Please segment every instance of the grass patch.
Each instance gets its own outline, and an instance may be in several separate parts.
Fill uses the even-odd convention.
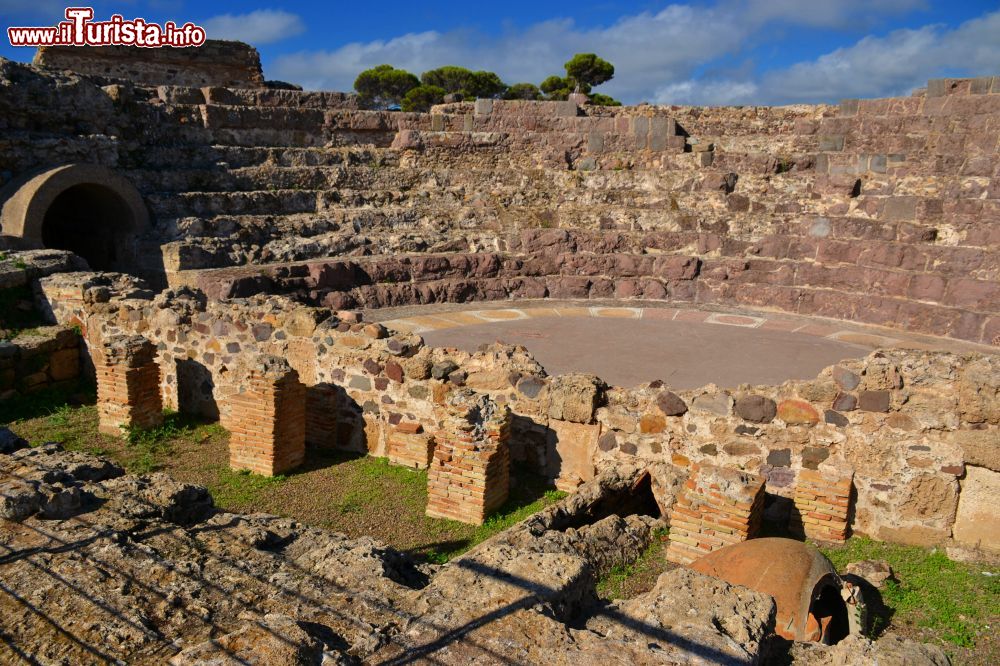
[[[843,546],[821,549],[840,572],[850,562],[869,559],[888,560],[898,581],[888,581],[881,591],[885,605],[893,612],[892,625],[917,628],[945,643],[964,648],[974,647],[979,637],[991,631],[990,626],[1000,615],[1000,572],[987,566],[951,561],[942,550],[889,544],[856,535]]]
[[[131,454],[125,462],[128,471],[137,474],[147,474],[161,468],[165,457],[172,452],[172,445],[175,440],[188,436],[193,429],[193,423],[176,412],[166,409],[163,413],[163,421],[160,425],[149,428],[135,428],[123,427],[125,439]]]
[[[256,501],[262,493],[281,485],[287,478],[282,475],[270,477],[260,475],[244,470],[236,471],[224,466],[219,472],[218,481],[210,487],[210,491],[218,506],[225,507],[230,506],[249,505]]]
[[[596,588],[598,594],[602,599],[611,600],[630,598],[651,589],[656,579],[666,568],[665,552],[668,545],[668,528],[654,529],[652,541],[635,562],[614,567],[598,581]]]
[[[341,497],[335,499],[332,504],[335,511],[341,514],[362,513],[370,506],[377,505],[389,498],[394,502],[401,502],[412,508],[421,508],[426,502],[427,472],[390,464],[387,458],[362,457],[354,460],[354,471],[355,481]]]
[[[207,486],[221,510],[278,514],[312,526],[334,530],[355,537],[368,535],[420,558],[443,563],[566,496],[550,488],[548,480],[524,468],[513,469],[510,500],[480,527],[426,516],[427,472],[390,464],[388,460],[342,451],[308,450],[305,465],[283,477],[266,477],[228,469],[228,433],[216,423],[208,424],[174,413],[166,413],[163,425],[150,429],[125,431],[121,437],[99,434],[96,406],[71,407],[62,399],[40,400],[31,413],[11,425],[15,432],[34,444],[50,441],[61,442],[66,448],[102,455],[122,465],[131,473],[165,472],[180,481]]]

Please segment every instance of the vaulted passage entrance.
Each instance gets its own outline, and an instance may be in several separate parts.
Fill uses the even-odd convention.
[[[57,167],[10,186],[4,193],[1,223],[3,235],[19,240],[19,244],[26,248],[48,248],[69,250],[84,258],[93,270],[135,272],[140,266],[136,243],[149,227],[148,214],[141,196],[124,177],[102,166],[74,164]]]
[[[130,257],[129,246],[134,242],[135,224],[132,214],[124,200],[111,189],[97,184],[81,184],[70,187],[58,195],[44,214],[42,229],[42,240],[44,247],[71,251],[84,258],[93,270],[105,271],[126,269],[123,259]]]

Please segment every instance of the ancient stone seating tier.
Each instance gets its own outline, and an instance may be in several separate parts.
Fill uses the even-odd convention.
[[[763,477],[733,469],[707,465],[694,465],[691,474],[678,496],[670,517],[670,528],[667,558],[671,562],[687,564],[710,552],[732,544],[742,542],[757,535],[763,516],[765,489],[765,481]]]
[[[97,382],[99,429],[103,433],[122,436],[125,430],[133,428],[149,428],[162,423],[163,409],[159,387],[160,371],[155,359],[157,347],[141,335],[120,335],[107,338],[94,356]]]
[[[222,410],[223,424],[231,433],[230,448],[230,465],[233,469],[244,470],[267,476],[279,475],[300,466],[305,457],[306,394],[304,385],[299,381],[298,374],[284,359],[268,355],[262,355],[251,364],[249,373],[239,389],[230,397]]]
[[[854,473],[851,468],[822,465],[816,470],[803,469],[799,474],[794,494],[794,510],[790,528],[811,539],[823,542],[842,542],[846,540],[848,532],[850,503]]]
[[[508,444],[510,423],[510,410],[505,406],[497,405],[490,397],[469,391],[459,391],[443,407],[442,424],[435,436],[435,445],[428,478],[428,501],[426,514],[431,517],[445,518],[473,524],[482,524],[487,515],[501,506],[508,498],[510,483],[510,457]]]

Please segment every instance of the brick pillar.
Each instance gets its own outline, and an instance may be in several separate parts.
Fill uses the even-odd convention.
[[[433,456],[434,440],[433,436],[423,431],[422,425],[418,423],[406,422],[392,427],[389,431],[387,437],[387,456],[390,463],[401,465],[417,469],[428,469]]]
[[[310,447],[326,449],[332,449],[337,447],[338,408],[339,410],[338,389],[333,384],[321,383],[306,388],[306,421],[305,425],[306,441]]]
[[[510,412],[507,407],[498,405],[487,396],[470,391],[461,391],[454,393],[443,409],[440,430],[434,435],[435,444],[428,475],[428,502],[426,514],[432,517],[446,518],[472,524],[482,524],[487,515],[501,506],[508,498],[510,481],[509,470],[510,466],[509,447]]]
[[[162,423],[162,401],[159,388],[160,371],[155,359],[157,349],[150,341],[139,335],[116,335],[105,339],[94,359],[97,381],[99,432],[121,436],[124,428],[149,428]]]
[[[278,475],[297,467],[303,462],[305,453],[305,429],[306,391],[297,374],[285,360],[274,356],[262,355],[251,364],[249,374],[236,392],[229,396],[225,410],[225,426],[230,432],[230,468],[247,470],[266,476]]]
[[[793,498],[795,510],[791,519],[790,529],[799,534],[818,541],[827,542],[843,542],[847,538],[851,491],[854,477],[853,469],[847,466],[841,466],[826,464],[815,470],[804,469],[799,472]]]
[[[691,474],[678,496],[670,517],[669,545],[666,557],[671,562],[687,564],[714,550],[754,537],[759,530],[763,515],[765,481],[763,477],[738,470],[710,465],[694,465]]]

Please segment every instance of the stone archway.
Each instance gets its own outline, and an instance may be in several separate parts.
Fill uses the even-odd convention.
[[[97,165],[71,164],[51,169],[11,184],[6,189],[0,223],[3,234],[24,248],[50,248],[70,250],[84,258],[93,270],[134,271],[138,266],[137,241],[149,228],[149,216],[141,196],[129,181],[111,169]]]

